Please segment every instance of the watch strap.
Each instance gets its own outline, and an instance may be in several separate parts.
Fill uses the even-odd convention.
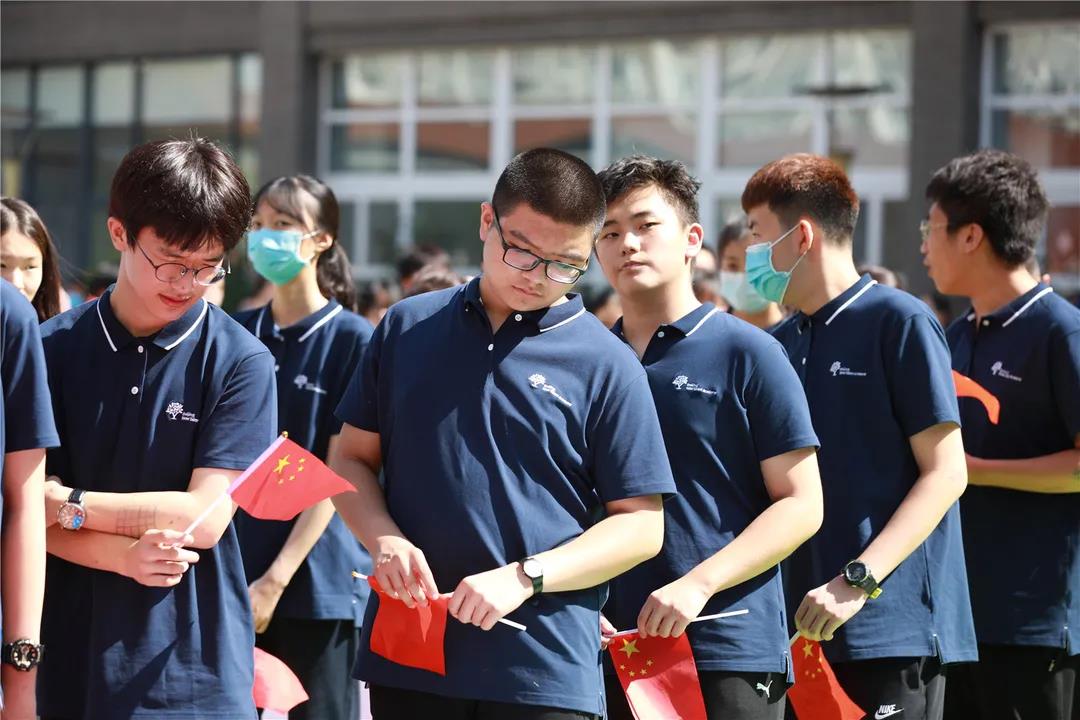
[[[71,492],[68,498],[67,502],[73,504],[82,504],[82,499],[86,492],[84,489],[74,488]]]
[[[534,577],[525,572],[525,564],[531,562],[538,562],[532,557],[528,557],[521,561],[522,573],[532,582],[533,595],[539,595],[543,589],[543,577],[542,573],[538,576]]]

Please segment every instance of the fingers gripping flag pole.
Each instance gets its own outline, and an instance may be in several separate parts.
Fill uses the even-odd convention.
[[[497,622],[521,631],[526,631],[526,626],[520,623],[515,622],[505,618],[500,618]],[[372,579],[368,576],[352,570],[352,577],[372,583]],[[377,591],[384,592],[380,589],[377,589]]]

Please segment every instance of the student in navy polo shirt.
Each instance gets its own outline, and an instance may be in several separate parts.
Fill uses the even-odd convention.
[[[378,583],[412,606],[439,592],[453,593],[445,641],[446,676],[397,665],[369,651],[368,630],[379,600],[369,601],[356,676],[370,683],[373,715],[380,720],[399,718],[592,718],[602,711],[599,617],[606,581],[659,552],[663,537],[662,495],[675,489],[645,373],[630,351],[585,309],[579,296],[565,294],[587,267],[592,245],[603,224],[605,201],[596,175],[583,161],[559,150],[535,149],[516,156],[499,177],[491,202],[480,206],[479,233],[483,248],[482,275],[465,285],[409,298],[392,307],[375,331],[361,367],[337,411],[344,422],[336,468],[360,490],[334,497],[339,511],[373,556]],[[524,632],[496,622],[505,616],[528,627]]]
[[[647,371],[679,495],[665,503],[665,545],[660,554],[615,579],[605,615],[619,629],[638,628],[643,636],[690,636],[709,718],[783,718],[785,692],[791,667],[779,562],[819,529],[822,513],[821,488],[815,456],[816,438],[802,387],[780,344],[752,325],[695,298],[691,285],[694,257],[702,246],[704,231],[698,221],[697,182],[679,162],[633,155],[599,173],[608,203],[607,217],[595,250],[606,276],[618,294],[624,313],[613,331],[633,348]],[[609,718],[633,718],[625,696],[614,674],[607,675]],[[689,624],[695,616],[748,608],[746,616]]]
[[[182,533],[273,440],[277,427],[272,355],[250,332],[201,298],[207,286],[225,277],[225,255],[241,240],[251,218],[250,189],[233,159],[207,140],[149,142],[128,152],[113,177],[107,229],[120,258],[117,283],[98,299],[49,320],[42,329],[52,397],[62,447],[49,452],[46,494],[48,565],[43,637],[48,650],[39,673],[39,710],[45,718],[227,718],[252,719],[253,639],[251,612],[230,502],[221,503],[189,537]]]
[[[313,177],[299,175],[276,178],[259,190],[254,199],[255,212],[248,238],[248,254],[255,269],[275,287],[271,303],[236,317],[273,352],[277,379],[279,429],[289,432],[289,438],[324,460],[336,444],[341,425],[333,411],[354,373],[374,328],[355,312],[355,295],[348,258],[338,240],[339,207],[331,188]],[[370,560],[327,499],[302,512],[293,522],[258,520],[239,509],[236,524],[251,596],[257,645],[283,661],[296,673],[311,699],[290,711],[290,719],[356,720],[359,684],[351,676],[368,585],[352,578],[352,571],[370,572]]]
[[[993,394],[1001,405],[996,425],[977,399],[960,399],[970,487],[961,502],[965,546],[979,650],[973,685],[986,718],[1066,720],[1080,712],[1080,697],[1075,690],[1080,662],[1080,311],[1029,274],[1026,265],[1044,231],[1048,204],[1035,172],[1024,160],[1000,151],[986,150],[954,160],[936,172],[928,186],[929,216],[922,228],[925,261],[938,292],[970,297],[972,307],[949,327],[947,335],[952,351],[952,367]]]
[[[0,568],[4,569],[0,605],[3,645],[0,654],[0,706],[4,718],[12,720],[32,720],[36,717],[35,686],[42,649],[39,640],[45,573],[45,521],[43,507],[43,490],[45,475],[45,449],[59,445],[52,412],[46,370],[35,309],[12,284],[0,278],[0,478],[2,521],[0,528]]]
[[[825,640],[825,651],[848,695],[870,715],[941,718],[945,663],[974,660],[976,654],[956,500],[964,490],[966,475],[956,399],[943,331],[927,306],[910,295],[857,275],[852,257],[852,238],[858,213],[858,198],[840,167],[826,158],[803,154],[781,158],[759,169],[745,187],[741,202],[757,244],[747,248],[747,273],[756,290],[767,299],[796,307],[799,311],[774,330],[802,380],[821,445],[818,454],[824,497],[824,521],[820,532],[792,557],[788,593],[796,629],[811,640]]]

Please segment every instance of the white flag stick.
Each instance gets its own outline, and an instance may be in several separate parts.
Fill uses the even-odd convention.
[[[503,624],[521,631],[526,631],[526,626],[522,624],[504,618],[500,618],[497,622]],[[355,571],[352,571],[352,577],[363,580],[367,580],[367,576]]]
[[[262,463],[270,455],[285,441],[286,435],[282,434],[246,469],[229,485],[227,489],[196,517],[184,532],[186,536],[192,533],[226,498],[230,498],[232,494]]]
[[[692,623],[738,616],[744,615],[749,613],[749,609],[742,609],[737,610],[700,616],[691,620]],[[616,632],[611,638],[629,635],[639,631],[636,629],[622,631]]]

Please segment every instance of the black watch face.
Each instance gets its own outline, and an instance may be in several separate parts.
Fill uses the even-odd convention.
[[[25,642],[17,641],[11,647],[11,664],[19,670],[28,670],[38,664],[41,656],[40,646]]]
[[[861,563],[850,563],[846,569],[846,574],[849,581],[855,583],[861,583],[867,578],[867,571],[865,565]]]

